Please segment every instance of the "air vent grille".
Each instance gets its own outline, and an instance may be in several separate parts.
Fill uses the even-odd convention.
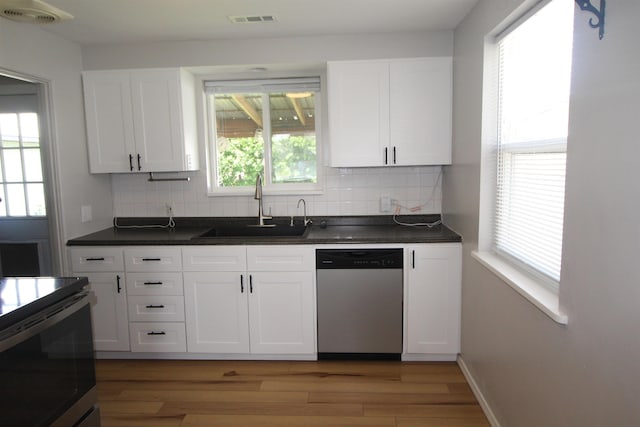
[[[8,19],[20,22],[37,23],[45,24],[73,18],[73,16],[63,11],[38,0],[0,0],[0,15]]]
[[[274,15],[254,15],[252,16],[228,16],[229,20],[233,23],[239,24],[254,23],[268,23],[277,21]]]

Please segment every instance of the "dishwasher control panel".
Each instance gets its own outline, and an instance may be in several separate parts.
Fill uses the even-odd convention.
[[[320,249],[316,251],[316,269],[323,269],[401,269],[403,266],[403,249]]]

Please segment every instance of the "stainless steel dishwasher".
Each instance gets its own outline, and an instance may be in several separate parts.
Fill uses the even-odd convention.
[[[317,249],[316,254],[317,282],[318,343],[318,359],[376,359],[399,360],[402,351],[403,285],[403,249]]]

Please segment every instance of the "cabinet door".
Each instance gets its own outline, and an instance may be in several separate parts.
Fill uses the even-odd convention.
[[[389,159],[388,147],[389,143],[389,67],[386,61],[364,61],[360,62],[328,62],[328,103],[330,138],[330,163],[332,167],[385,166],[385,156]]]
[[[139,169],[143,172],[156,171],[179,171],[183,169],[182,162],[182,132],[180,82],[180,75],[178,70],[140,70],[131,72],[132,101],[136,147],[136,156],[140,155]],[[136,172],[138,167],[136,158]]]
[[[260,272],[250,274],[250,293],[249,297],[251,352],[255,354],[311,354],[315,352],[315,305],[313,281],[313,275],[309,272]]]
[[[184,272],[185,309],[186,315],[187,347],[189,352],[226,353],[249,353],[249,332],[247,298],[248,286],[246,275],[239,272]]]
[[[91,305],[94,346],[97,351],[129,351],[129,334],[127,310],[127,304],[124,279],[124,273],[81,273],[89,278],[90,287],[96,298],[96,303]]]
[[[84,96],[90,168],[90,173],[123,172],[130,172],[129,155],[135,154],[135,148],[132,109],[131,93],[129,73],[120,71],[83,72]]]
[[[405,335],[407,353],[450,354],[457,354],[460,349],[461,268],[461,244],[426,244],[408,247],[406,259],[407,276],[406,301],[407,331]]]
[[[444,57],[442,58],[426,58],[390,61],[390,149],[395,165],[418,165],[451,164],[452,114],[452,58]]]

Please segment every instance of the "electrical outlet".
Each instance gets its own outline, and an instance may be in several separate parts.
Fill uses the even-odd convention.
[[[388,196],[382,196],[380,199],[380,212],[385,213],[390,213],[391,211],[391,198]]]

